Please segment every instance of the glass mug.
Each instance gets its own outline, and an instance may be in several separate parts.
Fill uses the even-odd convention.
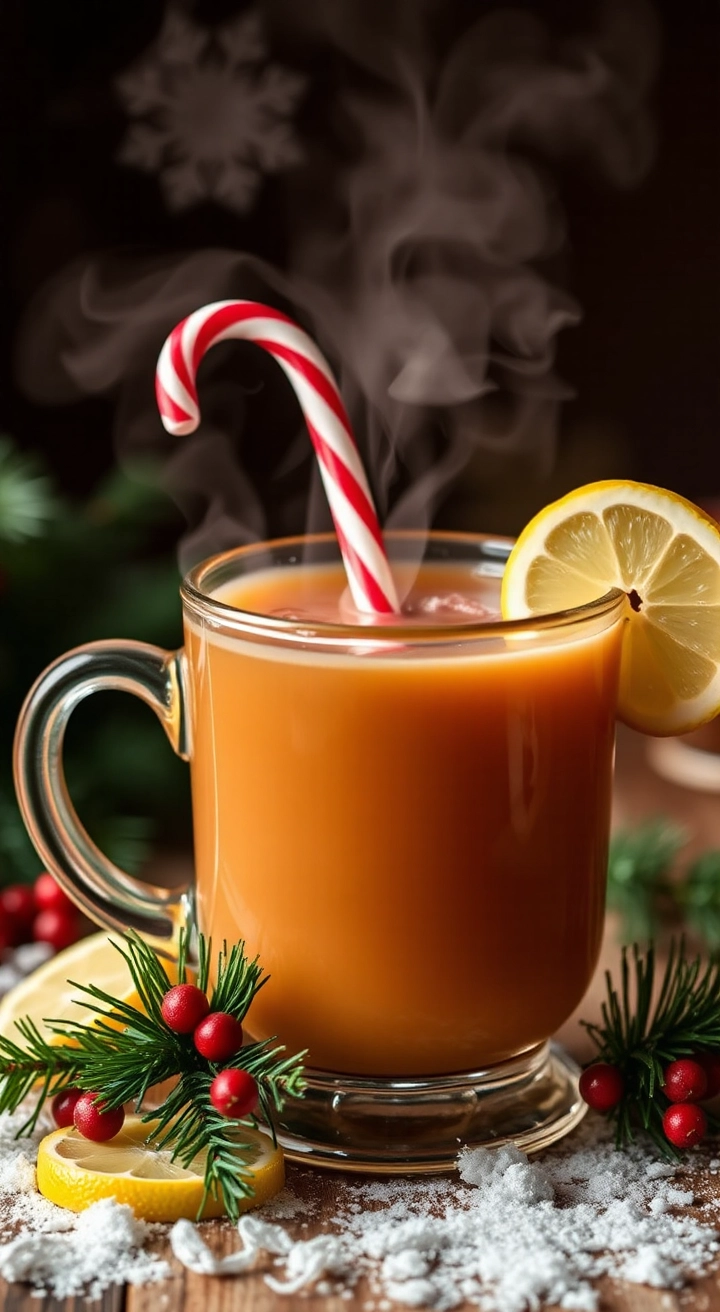
[[[27,828],[45,865],[90,917],[112,929],[134,926],[170,957],[181,924],[194,924],[217,941],[243,941],[271,977],[248,1014],[246,1029],[255,1039],[275,1035],[291,1051],[308,1049],[308,1092],[284,1106],[279,1136],[289,1155],[349,1169],[420,1171],[450,1168],[460,1145],[512,1140],[526,1149],[547,1145],[582,1117],[575,1064],[548,1040],[578,1005],[593,974],[601,943],[624,599],[620,592],[557,615],[510,622],[424,614],[362,624],[306,618],[325,584],[339,597],[343,571],[335,538],[321,535],[242,547],[195,566],[181,585],[186,647],[174,653],[131,641],[94,642],[60,657],[36,682],[20,715],[15,746],[16,789]],[[100,688],[131,691],[155,709],[175,750],[190,762],[196,871],[195,887],[170,891],[136,881],[111,864],[90,841],[75,813],[62,776],[62,742],[69,714],[81,699]],[[389,533],[385,544],[399,580],[410,579],[419,559],[424,590],[495,599],[511,542],[477,535]]]

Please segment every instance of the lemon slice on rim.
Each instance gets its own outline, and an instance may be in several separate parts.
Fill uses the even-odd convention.
[[[517,619],[564,610],[593,601],[615,588],[627,595],[627,626],[624,634],[618,712],[620,718],[636,729],[660,736],[685,732],[720,713],[720,530],[715,522],[683,497],[653,486],[629,481],[601,481],[581,487],[542,510],[521,533],[505,567],[500,604],[504,618]]]
[[[39,1191],[53,1203],[78,1213],[98,1200],[111,1198],[131,1206],[137,1217],[149,1221],[171,1222],[183,1218],[195,1220],[202,1201],[205,1154],[201,1152],[187,1168],[172,1160],[169,1149],[159,1150],[148,1145],[147,1137],[153,1125],[129,1115],[119,1135],[104,1143],[96,1143],[84,1138],[74,1129],[59,1129],[42,1140],[38,1149],[37,1180]],[[238,1127],[239,1143],[236,1155],[254,1191],[252,1195],[239,1201],[240,1210],[245,1211],[265,1203],[283,1187],[285,1179],[283,1152],[266,1134],[243,1125]],[[202,1217],[217,1217],[226,1214],[220,1199],[209,1197]]]
[[[0,1034],[17,1039],[16,1021],[27,1016],[33,1021],[46,1041],[63,1042],[58,1038],[53,1040],[52,1032],[44,1023],[45,1019],[78,1021],[89,1025],[97,1014],[84,1006],[84,995],[76,986],[69,983],[70,978],[82,983],[93,983],[116,999],[136,1006],[140,1005],[126,962],[103,932],[83,939],[52,957],[30,975],[12,988],[0,1002]]]

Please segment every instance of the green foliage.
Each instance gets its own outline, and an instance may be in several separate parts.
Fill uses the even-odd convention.
[[[619,1105],[608,1116],[615,1125],[618,1146],[623,1147],[633,1140],[635,1128],[643,1127],[666,1157],[678,1158],[662,1131],[662,1117],[670,1102],[662,1092],[663,1068],[672,1061],[707,1050],[720,1048],[720,962],[703,963],[700,957],[687,958],[684,943],[673,940],[657,999],[653,1004],[655,980],[655,952],[652,943],[644,954],[634,943],[629,963],[628,949],[623,949],[620,986],[616,989],[610,973],[606,972],[607,999],[602,1008],[602,1025],[582,1022],[598,1049],[597,1059],[617,1067],[624,1078],[624,1095]]]
[[[15,1110],[40,1082],[35,1109],[20,1132],[31,1132],[47,1098],[68,1087],[100,1092],[110,1109],[133,1100],[139,1112],[151,1086],[178,1077],[177,1083],[160,1107],[146,1112],[142,1119],[153,1124],[148,1142],[171,1151],[173,1158],[188,1166],[200,1151],[206,1150],[205,1188],[200,1215],[208,1196],[221,1197],[228,1215],[236,1221],[239,1201],[253,1190],[236,1154],[243,1146],[243,1124],[258,1125],[255,1115],[235,1121],[216,1112],[209,1099],[210,1085],[219,1067],[199,1054],[190,1035],[175,1034],[162,1019],[161,1002],[172,983],[161,961],[137,934],[131,933],[115,946],[126,961],[143,1009],[113,998],[94,984],[74,984],[96,1016],[92,1025],[69,1021],[46,1021],[54,1035],[66,1040],[67,1046],[46,1040],[29,1018],[17,1022],[21,1042],[0,1035],[0,1112]],[[274,1115],[287,1095],[298,1096],[303,1093],[302,1055],[286,1057],[284,1049],[273,1039],[244,1046],[235,1057],[221,1065],[249,1071],[258,1084],[262,1114],[274,1134]],[[210,1010],[224,1010],[242,1022],[254,996],[267,980],[257,960],[248,960],[242,943],[218,953],[210,996]],[[211,944],[198,934],[197,986],[208,992],[211,972]],[[181,935],[177,981],[187,981],[187,939]]]
[[[79,643],[104,638],[135,638],[173,649],[182,641],[175,543],[178,528],[173,509],[150,466],[108,474],[88,499],[75,503],[60,493],[38,461],[15,451],[10,438],[0,438],[0,884],[33,878],[40,868],[17,813],[10,769],[12,738],[21,703],[34,679],[56,657]],[[147,859],[152,838],[181,848],[190,842],[189,784],[186,767],[175,758],[150,710],[129,697],[112,693],[83,702],[70,721],[65,752],[68,785],[79,814],[95,841],[119,864],[133,872]]]
[[[720,948],[720,851],[713,850],[702,854],[689,866],[684,880],[676,886],[675,893],[678,904],[684,914],[688,927],[714,951]]]
[[[42,536],[57,511],[57,506],[49,478],[44,474],[35,459],[17,452],[8,436],[0,435],[0,540],[19,544],[28,539]]]
[[[646,942],[656,934],[667,917],[674,898],[674,888],[670,875],[686,837],[685,830],[658,817],[634,829],[618,831],[612,838],[609,851],[607,895],[608,908],[618,913],[621,921],[621,937],[624,942]]]
[[[633,830],[620,831],[612,839],[609,855],[607,897],[608,908],[619,914],[621,942],[644,942],[683,925],[707,948],[714,951],[720,948],[720,850],[710,850],[695,858],[683,869],[681,861],[682,850],[687,841],[687,834],[682,828],[660,818],[649,821]]]

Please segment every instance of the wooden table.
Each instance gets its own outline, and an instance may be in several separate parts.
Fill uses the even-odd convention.
[[[273,1294],[263,1282],[261,1273],[226,1280],[195,1275],[183,1270],[170,1258],[176,1275],[167,1282],[139,1288],[110,1288],[100,1301],[35,1299],[26,1286],[0,1284],[0,1312],[103,1312],[288,1312],[301,1307],[307,1312],[355,1312],[364,1306],[368,1295],[361,1285],[351,1303],[338,1297],[307,1296],[292,1298]],[[644,739],[623,731],[619,737],[615,800],[615,825],[631,824],[659,814],[686,824],[693,850],[720,845],[720,800],[716,794],[687,791],[659,779],[647,766]],[[715,1270],[676,1294],[604,1279],[599,1285],[602,1312],[720,1312],[720,1257]],[[604,991],[602,971],[617,964],[618,952],[614,925],[609,920],[601,960],[593,985],[575,1016],[563,1028],[558,1038],[581,1062],[591,1055],[586,1037],[578,1022],[580,1016],[589,1019],[596,1015]],[[341,1175],[310,1171],[288,1165],[288,1183],[296,1195],[307,1202],[313,1225],[320,1229],[323,1218],[332,1216],[343,1184]],[[219,1255],[237,1248],[237,1233],[230,1225],[211,1223],[203,1227],[205,1238]],[[720,1175],[689,1174],[689,1183],[700,1203],[720,1197]],[[707,1217],[696,1211],[697,1218],[707,1224]],[[314,1232],[312,1228],[303,1232],[304,1239]],[[168,1246],[157,1245],[160,1253]]]

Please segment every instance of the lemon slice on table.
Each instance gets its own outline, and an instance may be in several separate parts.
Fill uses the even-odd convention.
[[[25,1017],[33,1021],[46,1041],[53,1041],[52,1031],[44,1024],[45,1019],[78,1021],[90,1025],[97,1014],[84,1006],[84,996],[77,986],[67,983],[69,979],[96,985],[117,1000],[136,1006],[140,1005],[126,962],[104,933],[99,933],[83,939],[52,957],[30,975],[12,988],[0,1002],[0,1033],[9,1038],[19,1038],[14,1022]]]
[[[149,1221],[171,1222],[183,1218],[195,1220],[202,1201],[205,1154],[201,1152],[187,1168],[172,1160],[169,1149],[157,1150],[146,1143],[153,1124],[129,1115],[120,1134],[105,1143],[97,1143],[84,1138],[74,1129],[60,1129],[43,1138],[38,1149],[37,1180],[39,1191],[53,1203],[78,1213],[99,1200],[109,1198],[131,1206],[137,1217]],[[265,1203],[283,1188],[285,1178],[283,1153],[266,1134],[243,1125],[238,1129],[244,1146],[237,1149],[238,1164],[246,1170],[253,1195],[239,1201],[239,1210],[245,1211]],[[221,1200],[209,1197],[202,1217],[217,1217],[226,1214]]]
[[[627,594],[627,627],[624,635],[618,713],[620,718],[636,729],[656,735],[681,734],[720,713],[720,530],[715,522],[684,498],[654,486],[628,481],[602,481],[579,488],[542,510],[521,533],[505,567],[500,604],[504,618],[515,619],[556,612],[587,603],[616,588]]]

